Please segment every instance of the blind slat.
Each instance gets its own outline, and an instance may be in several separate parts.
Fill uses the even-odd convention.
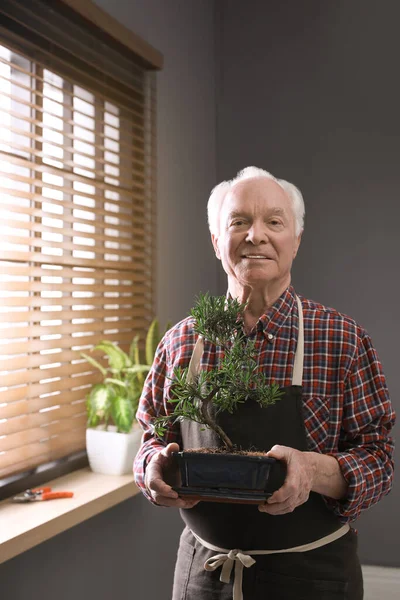
[[[62,134],[68,143],[75,142],[79,142],[93,146],[103,153],[109,150],[108,146],[114,141],[118,143],[119,149],[118,153],[121,158],[131,160],[144,168],[145,164],[143,157],[148,157],[150,153],[145,154],[145,149],[139,146],[133,151],[129,143],[123,141],[125,137],[119,140],[112,140],[108,138],[105,139],[106,145],[103,145],[99,139],[95,144],[80,136],[76,133],[70,133],[67,131],[59,131],[61,129],[53,128],[49,125],[46,133],[50,136],[50,133]],[[34,134],[27,130],[19,128],[14,125],[9,125],[6,130],[18,136],[25,138],[44,143],[45,142],[51,143],[58,147],[70,152],[76,151],[73,145],[61,144],[57,145],[50,137],[46,137],[41,132]],[[4,109],[2,114],[9,114]],[[22,145],[20,149],[25,148]],[[122,150],[126,149],[126,153]]]
[[[7,222],[7,228],[12,229],[25,230],[29,232],[58,234],[67,237],[77,237],[90,240],[115,242],[121,244],[126,244],[133,247],[143,248],[143,241],[144,235],[142,231],[136,240],[136,238],[131,230],[130,234],[118,236],[114,235],[88,232],[69,228],[64,228],[57,226],[52,226],[46,225],[39,221],[26,221],[9,219]],[[108,223],[108,228],[110,231],[114,230],[112,225]],[[51,218],[48,213],[45,218]],[[96,225],[92,225],[93,230]],[[75,244],[74,246],[75,250],[77,247]]]
[[[55,408],[51,411],[43,412],[39,412],[28,414],[19,414],[14,418],[10,418],[3,423],[0,423],[0,436],[8,435],[39,427],[48,423],[50,418],[54,421],[67,419],[73,417],[79,416],[86,412],[84,401],[74,404],[69,404]]]
[[[145,222],[143,221],[142,228],[137,226],[142,221],[133,217],[131,226],[113,222],[114,223],[107,222],[97,219],[95,225],[96,229],[109,229],[118,234],[125,234],[143,239],[145,235],[143,230]],[[20,206],[12,206],[6,212],[13,215],[20,214],[28,215],[38,220],[51,217],[50,213],[40,209]],[[71,223],[75,225],[93,226],[94,219],[87,218],[87,219],[71,216],[63,215],[62,219],[63,223]],[[7,220],[8,227],[18,227],[22,223],[32,223],[33,221],[26,222],[21,220],[15,221],[12,225],[10,220]],[[75,228],[74,233],[78,234],[81,230]],[[94,217],[94,212],[90,213],[87,211],[90,216]],[[124,219],[125,223],[130,221],[128,219]],[[28,224],[24,228],[29,229]],[[79,205],[75,208],[80,208]],[[122,219],[117,220],[122,222]],[[71,231],[71,228],[66,231]],[[127,237],[123,235],[120,237]]]
[[[70,375],[76,377],[81,375],[84,373],[90,373],[95,374],[97,371],[86,361],[80,357],[80,353],[76,352],[75,358],[75,363],[65,364],[60,366],[56,360],[54,362],[56,366],[51,366],[47,365],[46,368],[32,368],[25,374],[24,381],[29,384],[35,383],[35,384],[44,382],[48,380],[57,378],[60,379]],[[4,386],[11,387],[16,386],[20,383],[21,377],[21,371],[10,371],[10,374],[2,376],[2,382]],[[101,365],[104,362],[100,357],[98,361]],[[101,353],[97,354],[101,357]]]
[[[120,272],[117,265],[113,270],[101,270],[94,267],[87,269],[78,268],[73,269],[68,267],[53,269],[44,264],[41,267],[24,264],[2,263],[2,274],[11,276],[26,277],[59,277],[63,279],[80,278],[86,278],[93,280],[97,283],[105,280],[123,282],[127,284],[138,282],[143,282],[144,278],[140,271],[140,266],[138,272],[124,273]],[[135,286],[135,290],[139,289]]]
[[[5,314],[0,312],[0,323],[35,323],[43,321],[56,320],[61,320],[65,321],[73,319],[101,319],[107,322],[112,322],[106,320],[113,319],[120,319],[131,318],[139,309],[142,317],[144,310],[141,308],[143,303],[141,301],[137,306],[133,305],[131,309],[103,310],[89,309],[82,311],[41,311],[31,312],[25,311]],[[6,330],[0,329],[1,334]]]
[[[30,79],[33,77],[36,81],[35,87],[39,88],[42,87],[43,91],[34,90],[37,98],[45,98],[52,97],[62,89],[63,95],[65,99],[69,98],[69,104],[56,100],[59,105],[66,109],[70,107],[71,102],[74,98],[85,101],[88,100],[79,93],[79,89],[71,83],[69,90],[66,85],[61,88],[53,83],[47,78],[42,77],[28,69],[24,69],[19,65],[11,60],[7,60],[0,56],[0,64],[6,65],[8,68],[19,75],[24,75]],[[122,111],[118,106],[112,106],[119,114],[123,112],[133,122],[141,125],[143,118],[143,109],[146,108],[146,113],[149,112],[144,101],[141,105],[141,109],[139,112],[130,107],[125,106]],[[30,86],[24,84],[16,76],[13,80],[13,87],[21,91],[31,92],[32,86],[32,80]],[[92,99],[91,104],[96,108],[103,108],[107,98],[98,93]],[[9,81],[6,77],[0,74],[0,79],[4,82]],[[138,91],[143,90],[143,84],[137,86]]]
[[[76,430],[65,432],[54,438],[45,442],[38,442],[31,444],[6,452],[1,458],[0,479],[19,471],[23,468],[30,468],[38,464],[56,459],[58,457],[64,456],[85,448],[85,429],[81,427]]]
[[[67,153],[72,153],[76,152],[88,158],[93,158],[93,153],[85,152],[82,149],[82,143],[103,154],[107,152],[118,154],[121,164],[131,162],[136,168],[135,172],[142,176],[144,170],[145,164],[144,160],[139,160],[137,153],[133,154],[132,151],[125,153],[121,150],[125,147],[130,148],[130,146],[123,143],[123,138],[115,144],[119,146],[118,150],[112,150],[107,146],[101,144],[98,139],[96,143],[90,143],[85,139],[73,134],[63,134],[67,142],[79,142],[79,151],[73,145],[61,144],[50,138],[40,135],[33,134],[23,129],[8,125],[7,130],[10,134],[14,134],[23,138],[25,142],[33,141],[41,143],[48,143],[53,147],[59,149]],[[7,145],[23,153],[32,153],[32,146],[20,144],[16,142],[13,135],[13,139],[7,141]],[[103,164],[112,164],[104,158],[96,159]],[[111,140],[106,140],[110,145]]]
[[[45,426],[24,430],[17,433],[6,435],[8,436],[0,440],[0,452],[20,448],[32,443],[37,442],[61,433],[73,430],[78,428],[81,429],[85,427],[87,420],[86,414],[82,414],[73,418],[65,419],[61,419],[54,423],[49,424]],[[86,413],[85,407],[83,404],[80,411]],[[50,419],[50,413],[43,413],[48,415]]]
[[[122,320],[120,323],[97,321],[91,323],[73,324],[68,324],[45,326],[35,325],[24,327],[11,327],[7,329],[2,329],[2,337],[10,340],[15,339],[66,334],[77,334],[87,332],[96,332],[100,330],[123,329],[133,326],[134,322],[131,319],[127,320]],[[146,308],[136,308],[132,313],[132,317],[138,318],[143,317],[146,313]]]
[[[44,113],[48,116],[53,116],[67,124],[72,126],[76,125],[75,119],[67,119],[58,112],[53,112],[44,106],[27,101],[16,95],[6,92],[0,88],[0,97],[6,98],[12,102],[15,114],[20,114],[16,109],[15,103],[28,107],[39,113]],[[42,102],[50,99],[54,108],[58,107],[64,109],[72,109],[69,105],[41,92],[36,92],[36,96],[41,99]],[[141,124],[131,121],[131,125],[134,126],[136,132],[143,132],[137,139],[144,141],[143,137],[145,129],[143,123],[142,112],[135,114],[140,120]],[[120,126],[111,125],[111,123],[100,118],[97,123],[101,126],[107,126],[110,130],[114,130],[119,137]],[[81,116],[83,121],[86,117],[93,118],[85,112],[81,111],[75,107],[72,107],[74,116]],[[90,102],[90,106],[105,109],[100,103],[94,104]],[[83,123],[79,126],[84,130],[92,131],[94,129],[86,127]],[[34,74],[30,72],[29,77],[37,78]],[[42,126],[42,120],[39,119],[39,125]],[[25,90],[29,90],[28,86],[24,86]],[[0,76],[0,80],[5,80],[5,78]],[[20,115],[23,119],[23,110]],[[48,83],[44,79],[44,84]],[[74,98],[72,94],[70,94]]]
[[[22,237],[15,235],[5,235],[1,237],[4,244],[6,242],[11,244],[20,245],[26,248],[49,248],[53,251],[56,249],[62,251],[69,250],[75,252],[85,252],[90,253],[92,259],[96,259],[96,255],[102,255],[115,256],[114,261],[124,256],[134,259],[143,257],[144,252],[140,252],[136,250],[127,250],[120,248],[105,247],[84,245],[66,241],[61,242],[43,239],[39,237]]]
[[[77,440],[71,439],[67,449],[62,446],[59,448],[54,448],[51,450],[36,456],[32,456],[25,460],[17,462],[10,461],[10,466],[6,468],[0,469],[0,478],[4,478],[30,470],[45,463],[52,462],[60,458],[71,455],[85,448],[85,437],[80,435]]]
[[[92,268],[94,263],[99,267],[97,268],[112,269],[115,265],[117,260],[105,260],[90,258],[79,258],[68,255],[62,256],[53,256],[49,254],[42,254],[38,252],[32,252],[4,251],[0,250],[0,261],[3,260],[8,262],[13,261],[26,263],[27,262],[43,264],[74,266],[88,267]],[[125,270],[128,271],[132,270],[131,260],[125,262],[119,261],[118,266],[121,271]]]
[[[54,410],[72,409],[75,405],[79,406],[85,399],[86,395],[90,389],[89,383],[85,388],[73,391],[69,391],[68,394],[59,394],[53,396],[53,404],[50,403],[48,398],[29,398],[28,400],[23,398],[9,403],[2,408],[2,413],[8,420],[2,425],[7,426],[8,421],[14,422],[17,417],[30,416],[37,414],[46,414],[39,411],[50,407]],[[100,373],[93,378],[96,383],[101,380]]]
[[[46,365],[49,365],[55,363],[67,364],[74,360],[76,361],[79,357],[79,351],[68,351],[64,350],[58,352],[47,354],[42,354],[38,353],[32,354],[24,354],[17,357],[9,358],[0,360],[0,371],[6,370],[5,366],[9,372],[26,369],[31,369]],[[103,362],[100,358],[98,362]],[[0,432],[1,430],[1,422],[0,424]]]
[[[51,308],[55,305],[64,309],[68,309],[73,306],[83,305],[92,307],[102,306],[106,304],[120,307],[121,309],[137,305],[136,299],[142,307],[151,292],[151,287],[148,281],[146,286],[139,289],[139,293],[112,295],[112,292],[108,292],[103,295],[81,297],[77,298],[70,296],[64,296],[61,298],[49,298],[37,296],[29,296],[25,295],[21,297],[12,297],[1,299],[1,306],[6,308],[26,307],[28,298],[29,298],[29,306],[34,307],[47,307]],[[57,314],[58,310],[53,312]]]
[[[12,343],[7,342],[4,346],[4,352],[11,356],[20,354],[26,352],[40,352],[59,348],[64,349],[68,349],[72,347],[86,351],[91,346],[96,344],[105,338],[104,334],[97,332],[95,333],[86,335],[79,338],[68,336],[64,336],[56,340],[43,340],[31,339],[21,344],[20,342]],[[136,325],[131,331],[119,331],[107,334],[107,339],[114,342],[130,342],[134,335],[138,334],[142,336],[145,334],[145,328],[151,321],[144,321],[140,326]],[[0,391],[1,403],[8,401],[10,402],[22,398],[16,390]],[[0,355],[3,354],[2,346],[0,346]],[[8,398],[9,393],[12,397]]]
[[[3,121],[4,121],[5,115],[12,117],[20,123],[27,125],[36,126],[40,131],[39,135],[43,137],[43,130],[49,133],[59,134],[63,131],[60,127],[56,126],[56,119],[54,119],[54,126],[44,123],[36,118],[30,117],[14,110],[5,110],[4,108],[0,108],[0,114]],[[132,134],[132,139],[137,145],[135,152],[144,156],[146,156],[146,151],[144,147],[145,141],[138,131]],[[101,132],[98,135],[100,139],[100,143],[106,145],[106,141],[117,141],[118,143],[127,147],[119,138],[115,139],[105,133]],[[69,139],[86,143],[90,143],[89,137],[84,137],[73,134],[63,134]],[[82,133],[86,131],[88,136],[92,137],[94,132],[92,129],[79,124],[79,128]],[[57,120],[63,121],[62,117],[57,117]],[[64,122],[64,125],[70,125],[71,123]],[[48,141],[45,137],[43,141]]]
[[[105,182],[98,178],[85,176],[62,168],[58,168],[47,164],[39,164],[0,150],[0,160],[7,160],[8,163],[14,164],[38,173],[45,173],[59,177],[71,181],[77,182],[96,187],[98,189],[130,194],[134,189],[139,190],[144,190],[144,185],[135,180],[130,181],[132,187],[127,188],[122,185]],[[118,180],[121,178],[110,175],[104,175],[109,179]],[[38,181],[40,185],[46,187],[46,182]],[[86,167],[76,166],[82,170],[91,171],[90,169],[84,169]]]
[[[22,190],[16,190],[4,186],[0,186],[0,205],[7,206],[9,211],[19,211],[20,207],[7,203],[6,197],[8,196],[31,200],[37,203],[45,203],[52,207],[62,207],[62,209],[78,209],[104,217],[107,223],[107,218],[122,219],[129,222],[128,217],[135,220],[135,223],[145,223],[145,219],[149,216],[143,217],[145,210],[143,206],[144,201],[143,197],[138,198],[132,195],[129,202],[122,199],[114,200],[102,197],[95,193],[91,194],[87,194],[80,192],[71,192],[70,189],[59,187],[47,183],[42,186],[44,190],[48,189],[64,194],[68,197],[73,196],[76,198],[73,202],[68,200],[62,201],[55,198],[34,193],[29,193]],[[88,206],[78,202],[78,198],[88,199],[92,205]],[[18,181],[17,177],[13,178],[8,173],[7,176],[10,180]],[[106,203],[110,209],[102,208]],[[28,183],[32,184],[32,179]],[[57,213],[53,216],[57,217]]]
[[[32,155],[44,160],[57,160],[63,162],[65,166],[74,167],[79,165],[74,160],[66,160],[57,156],[56,152],[60,150],[66,155],[69,154],[79,156],[85,159],[94,160],[98,164],[108,167],[118,168],[120,172],[126,174],[125,180],[131,179],[134,175],[143,182],[145,177],[144,172],[144,162],[139,162],[132,157],[118,152],[112,151],[103,146],[85,143],[93,149],[93,153],[85,152],[79,147],[72,147],[64,146],[53,141],[49,141],[45,136],[40,139],[36,138],[36,142],[43,144],[48,144],[48,152],[37,150],[32,146],[19,144],[14,141],[7,141],[8,152],[15,155]],[[100,176],[107,176],[107,171],[99,169],[95,170],[91,169]],[[111,160],[111,154],[118,155],[118,162]],[[95,157],[96,150],[100,153],[108,158]],[[10,133],[14,132],[13,128],[6,128]],[[17,135],[27,136],[22,133]],[[16,152],[10,152],[10,148]],[[49,152],[53,149],[53,154]]]

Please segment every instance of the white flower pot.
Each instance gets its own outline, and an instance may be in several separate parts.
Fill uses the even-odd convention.
[[[106,432],[103,427],[91,428],[86,429],[86,445],[90,468],[97,473],[112,475],[120,475],[132,473],[133,469],[133,462],[141,442],[142,431],[138,424],[135,422],[130,433],[118,433],[115,426],[109,426]]]

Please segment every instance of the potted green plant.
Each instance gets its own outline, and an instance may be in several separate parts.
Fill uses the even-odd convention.
[[[257,502],[268,497],[273,490],[267,486],[271,467],[276,461],[254,448],[240,448],[224,429],[222,415],[227,413],[233,417],[239,405],[248,402],[256,402],[262,409],[275,404],[283,394],[276,383],[268,384],[263,374],[258,371],[254,342],[248,339],[244,333],[242,316],[245,306],[233,298],[215,297],[206,294],[200,296],[190,314],[194,319],[194,329],[197,334],[223,351],[215,367],[210,370],[201,370],[195,375],[187,368],[174,370],[170,385],[170,400],[175,406],[170,414],[156,418],[154,422],[155,434],[161,438],[170,422],[189,420],[214,432],[219,440],[217,447],[197,449],[187,449],[175,455],[180,474],[179,483],[175,488],[181,495],[209,500]],[[281,471],[277,479],[275,489],[282,483],[284,475]]]
[[[86,404],[88,417],[86,435],[86,445],[90,467],[95,472],[106,474],[119,475],[131,472],[134,458],[139,447],[142,433],[136,421],[136,413],[145,378],[151,367],[156,349],[160,339],[158,320],[154,319],[147,332],[145,347],[145,361],[142,362],[139,349],[139,336],[134,337],[127,354],[117,344],[108,340],[104,340],[94,346],[91,352],[99,352],[106,356],[108,365],[104,366],[90,355],[81,352],[81,356],[102,373],[104,381],[93,385],[87,397]]]

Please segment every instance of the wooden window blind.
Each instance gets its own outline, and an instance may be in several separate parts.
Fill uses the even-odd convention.
[[[114,340],[126,349],[135,333],[143,337],[154,314],[155,286],[155,68],[160,67],[136,53],[71,7],[72,2],[2,0],[0,7],[0,479],[29,471],[38,466],[72,454],[85,448],[85,396],[100,376],[79,356],[102,339]],[[92,3],[83,3],[98,15]]]

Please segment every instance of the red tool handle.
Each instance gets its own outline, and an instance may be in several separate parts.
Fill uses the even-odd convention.
[[[39,488],[35,488],[30,490],[31,493],[38,494],[42,494],[47,493],[51,491],[51,487],[41,487]]]
[[[70,498],[74,496],[73,492],[46,492],[42,494],[41,499],[42,500],[48,500],[62,498]]]

